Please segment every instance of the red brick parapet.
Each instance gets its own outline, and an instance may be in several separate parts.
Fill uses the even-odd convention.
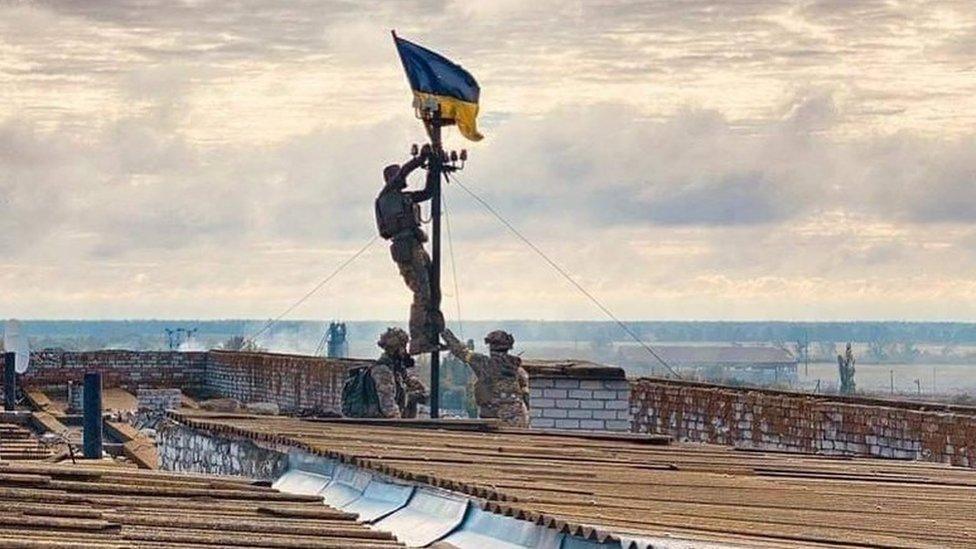
[[[976,468],[976,412],[969,408],[857,398],[837,398],[821,395],[759,390],[645,378],[631,381],[631,409],[634,432],[672,435],[675,439],[766,450],[839,455],[846,455],[928,460]]]
[[[148,388],[176,387],[198,389],[203,386],[208,356],[205,352],[104,350],[80,352],[52,349],[31,352],[30,369],[20,376],[20,384],[39,388],[52,387],[64,389],[69,381],[80,385],[86,372],[101,372],[103,377],[103,387],[120,387],[134,393],[141,387]]]
[[[278,405],[283,412],[322,414],[326,415],[339,414],[341,410],[341,395],[347,369],[351,366],[366,363],[362,360],[340,359],[299,355],[221,351],[210,351],[208,360],[205,390],[219,396],[235,398],[243,402],[272,402]]]
[[[32,353],[31,368],[19,378],[24,387],[64,391],[70,381],[80,385],[86,371],[102,373],[104,388],[119,387],[136,394],[142,389],[177,388],[194,395],[229,397],[245,402],[272,402],[288,413],[335,414],[341,409],[341,391],[347,369],[363,361],[286,354],[219,351],[197,352],[107,350],[83,352],[45,350]]]

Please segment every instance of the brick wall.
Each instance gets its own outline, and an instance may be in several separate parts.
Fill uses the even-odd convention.
[[[629,409],[630,386],[626,380],[618,379],[576,379],[561,377],[532,377],[530,381],[530,403],[531,427],[579,430],[629,431],[631,427],[631,417]]]
[[[266,449],[243,437],[221,436],[191,429],[168,420],[163,420],[157,427],[157,447],[159,454],[159,462],[161,470],[189,473],[199,473],[236,476],[262,480],[274,480],[283,474],[288,468],[288,460],[287,453]]]
[[[522,363],[529,375],[530,401],[530,424],[532,428],[554,429],[628,431],[631,427],[629,407],[630,387],[621,368],[576,360],[527,360]]]
[[[851,397],[837,397],[765,390],[755,390],[655,379],[631,380],[631,409],[634,432],[672,435],[676,440],[704,442],[765,450],[926,460],[976,468],[976,409]]]
[[[20,385],[64,391],[69,381],[74,382],[76,394],[80,394],[84,373],[96,371],[102,373],[104,388],[119,387],[136,394],[147,389],[180,389],[190,393],[234,398],[244,402],[273,402],[287,413],[338,413],[341,407],[341,391],[347,367],[363,361],[268,353],[245,353],[220,351],[198,352],[170,352],[107,350],[86,352],[69,352],[57,350],[32,352],[31,368],[17,380]]]
[[[341,407],[341,393],[346,371],[351,365],[362,364],[363,361],[283,354],[210,351],[204,390],[218,396],[234,398],[243,402],[274,402],[285,413],[339,414]]]
[[[179,409],[182,401],[182,389],[176,388],[152,389],[140,388],[136,394],[137,400],[137,406],[139,410],[150,410],[154,411],[171,410]]]
[[[169,352],[106,350],[86,352],[72,352],[56,350],[44,350],[31,352],[31,364],[29,370],[19,377],[19,383],[25,386],[64,389],[69,380],[80,386],[85,372],[102,372],[104,387],[121,387],[134,393],[140,388],[181,387],[196,389],[202,388],[207,362],[207,352]]]

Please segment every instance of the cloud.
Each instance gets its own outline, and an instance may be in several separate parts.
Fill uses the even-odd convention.
[[[800,209],[797,204],[777,200],[775,187],[758,172],[739,175],[731,175],[722,179],[683,185],[672,185],[670,189],[663,185],[663,192],[647,201],[648,218],[660,224],[705,224],[728,225],[760,223],[778,220]]]
[[[472,70],[482,83],[484,142],[470,145],[448,131],[450,148],[470,147],[472,160],[457,179],[495,205],[509,220],[621,314],[637,317],[804,316],[971,315],[973,248],[975,85],[966,77],[974,17],[966,2],[899,4],[871,1],[802,3],[775,0],[624,3],[514,3],[261,1],[242,6],[196,0],[183,2],[42,2],[0,6],[0,88],[7,100],[0,107],[0,285],[11,314],[30,316],[262,316],[277,314],[367,240],[375,231],[371,207],[385,163],[405,159],[409,144],[424,139],[389,41],[388,28],[446,52]],[[448,185],[447,199],[464,309],[471,317],[594,317],[600,315],[458,187]],[[409,299],[385,249],[378,244],[298,315],[400,318]]]
[[[96,175],[97,170],[86,158],[79,156],[70,141],[56,136],[43,136],[36,133],[29,123],[16,120],[0,122],[0,251],[10,260],[14,254],[22,253],[36,246],[65,223],[64,214],[69,199],[57,191],[62,186],[83,177]]]
[[[976,164],[967,141],[950,147],[945,141],[894,136],[849,141],[829,135],[839,116],[828,95],[805,92],[782,107],[782,117],[743,132],[717,112],[690,109],[663,120],[645,118],[631,105],[606,103],[559,109],[531,119],[514,118],[500,122],[491,138],[474,152],[461,181],[495,205],[507,218],[591,286],[625,300],[615,287],[667,303],[695,292],[721,292],[745,283],[750,291],[790,292],[813,273],[820,277],[809,293],[836,283],[850,285],[870,271],[905,277],[912,260],[940,261],[971,248],[971,233],[941,235],[945,224],[972,224],[970,177]],[[218,296],[213,309],[228,314],[287,300],[313,285],[318,275],[366,240],[374,231],[371,204],[380,183],[379,171],[388,160],[404,158],[403,144],[419,137],[412,121],[389,121],[310,133],[258,151],[245,147],[196,145],[167,130],[171,120],[148,110],[145,116],[125,119],[83,142],[64,139],[21,120],[7,121],[0,134],[9,167],[0,182],[18,204],[5,231],[8,263],[31,265],[39,256],[60,258],[54,272],[84,264],[102,272],[89,278],[83,298],[109,304],[114,298],[90,292],[112,285],[108,261],[117,274],[139,282],[117,299],[167,297],[168,308],[199,295]],[[557,278],[461,190],[447,188],[454,242],[465,292],[482,316],[518,316],[519,307],[536,310],[540,299],[563,304],[544,307],[541,314],[584,316],[595,313],[574,303],[572,287],[560,287]],[[384,250],[378,247],[362,268],[371,273],[354,284],[379,299],[364,317],[394,315],[405,294]],[[956,260],[940,268],[949,281],[973,261]],[[528,302],[515,297],[528,290],[536,296]],[[167,110],[172,103],[163,96],[158,107]],[[488,282],[478,272],[499,273]],[[27,207],[31,195],[40,206]],[[615,131],[603,133],[610,120]]]
[[[770,122],[749,135],[735,130],[733,124],[714,111],[686,110],[663,121],[650,120],[625,104],[580,105],[551,112],[542,117],[501,124],[487,149],[477,153],[478,185],[491,190],[499,203],[545,217],[583,219],[592,224],[725,225],[764,223],[788,219],[817,204],[810,203],[830,191],[830,182],[810,171],[816,166],[821,175],[835,152],[828,142],[809,138],[810,131],[832,122],[830,102],[817,95],[812,100],[799,100],[784,119]]]

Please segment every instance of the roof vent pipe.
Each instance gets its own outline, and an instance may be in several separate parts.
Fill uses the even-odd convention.
[[[100,372],[85,373],[84,379],[83,400],[83,417],[84,423],[83,442],[84,458],[89,459],[101,459],[103,455],[102,390],[102,381]]]

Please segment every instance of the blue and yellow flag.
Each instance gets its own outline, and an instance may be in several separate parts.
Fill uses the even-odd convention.
[[[439,104],[442,118],[454,120],[463,136],[474,141],[482,140],[482,135],[478,133],[476,125],[480,89],[474,78],[459,65],[432,51],[394,35],[395,44],[416,100],[422,104],[433,101]]]

